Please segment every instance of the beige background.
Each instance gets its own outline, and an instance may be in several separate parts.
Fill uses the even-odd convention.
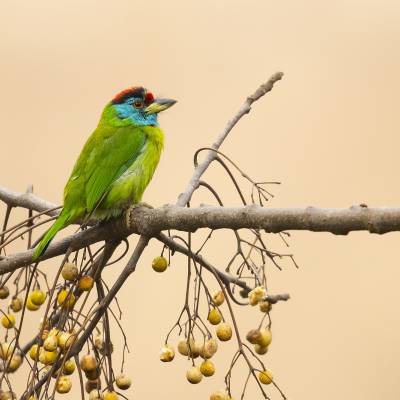
[[[20,192],[33,182],[36,194],[60,203],[63,186],[82,144],[95,126],[103,106],[116,92],[131,85],[143,84],[157,94],[178,99],[178,104],[159,118],[166,133],[166,145],[161,164],[144,198],[155,206],[174,201],[192,173],[192,155],[196,148],[209,145],[251,91],[278,69],[287,74],[270,95],[255,105],[251,114],[240,122],[223,149],[255,178],[284,182],[275,192],[274,207],[308,206],[344,207],[364,202],[372,206],[398,206],[400,197],[398,182],[399,161],[400,39],[400,8],[397,1],[254,1],[68,1],[0,1],[0,98],[1,122],[0,183]],[[400,399],[399,235],[395,233],[379,236],[358,233],[343,237],[305,232],[293,233],[291,243],[301,269],[291,267],[270,276],[272,292],[289,291],[293,300],[274,309],[274,343],[266,361],[290,399],[339,399]],[[180,358],[172,366],[159,363],[158,352],[166,333],[177,317],[184,295],[184,259],[177,257],[167,274],[157,275],[148,267],[152,256],[160,250],[154,243],[147,251],[140,266],[121,293],[120,300],[124,308],[124,322],[132,351],[126,367],[134,382],[129,398],[205,399],[213,389],[223,388],[223,379],[233,347],[226,346],[217,360],[217,375],[194,387],[184,381],[186,362]],[[220,173],[212,172],[207,177],[224,192],[229,204],[238,203]],[[243,333],[256,323],[258,313],[241,314]],[[214,261],[221,251],[218,246],[210,247],[209,258]],[[107,274],[109,283],[119,272],[121,264]],[[146,300],[147,292],[157,293],[157,299]],[[261,398],[254,389],[252,398]],[[77,392],[64,398],[77,398]],[[272,398],[280,397],[271,389]]]

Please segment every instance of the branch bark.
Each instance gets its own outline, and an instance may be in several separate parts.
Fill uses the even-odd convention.
[[[15,192],[7,188],[0,186],[0,199],[8,205],[12,207],[20,207],[28,209],[39,212],[45,212],[46,215],[53,216],[57,216],[59,212],[53,208],[57,208],[57,206],[37,196],[30,192],[22,193]]]
[[[195,208],[186,208],[175,206],[167,206],[155,209],[144,207],[136,207],[130,210],[126,217],[100,224],[51,244],[42,258],[43,260],[61,255],[70,247],[75,251],[91,244],[105,240],[121,239],[133,234],[138,234],[156,238],[161,232],[169,229],[187,232],[193,232],[200,228],[219,229],[262,229],[267,232],[276,233],[291,230],[304,230],[316,232],[328,232],[338,235],[345,235],[352,231],[367,231],[371,233],[383,234],[389,232],[400,231],[400,208],[370,208],[363,205],[346,208],[318,208],[314,207],[300,208],[266,208],[254,205],[242,207],[228,207],[206,206]],[[32,260],[33,249],[10,255],[0,260],[0,275],[10,272],[30,264]],[[29,207],[34,206],[31,195],[25,204],[21,202],[20,206]],[[53,204],[47,203],[51,209]],[[38,204],[44,203],[40,200]]]
[[[267,208],[255,205],[240,207],[203,206],[196,208],[184,208],[173,206],[166,206],[157,209],[141,208],[134,208],[128,216],[127,226],[130,231],[154,236],[159,232],[170,229],[188,232],[193,232],[200,228],[221,229],[261,229],[269,233],[277,233],[290,230],[304,230],[316,232],[328,232],[340,235],[345,235],[352,231],[366,231],[379,234],[400,230],[400,208],[369,208],[365,205],[355,206],[348,208],[318,208],[314,207],[300,208]]]
[[[206,206],[195,208],[186,208],[175,206],[166,206],[156,209],[145,207],[135,207],[128,212],[125,218],[121,218],[97,225],[86,230],[66,237],[59,241],[51,244],[43,256],[42,260],[55,257],[64,253],[70,246],[74,251],[94,243],[105,240],[121,239],[133,234],[138,234],[156,238],[162,231],[173,230],[193,232],[200,228],[221,229],[262,229],[268,232],[275,233],[291,230],[304,230],[316,232],[328,232],[339,235],[345,235],[352,231],[367,231],[371,233],[382,234],[389,232],[400,231],[400,208],[369,208],[365,206],[354,206],[346,209],[336,208],[320,208],[310,207],[302,209],[298,208],[281,209],[277,208],[268,208],[252,205],[253,206],[233,207]],[[14,254],[0,260],[0,275],[30,264],[32,259],[33,249]]]

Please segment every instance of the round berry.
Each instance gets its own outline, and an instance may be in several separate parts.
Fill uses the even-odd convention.
[[[174,350],[172,346],[168,344],[166,344],[162,347],[160,355],[160,360],[164,362],[169,362],[173,360],[175,355],[175,354]]]
[[[158,256],[153,259],[152,266],[153,270],[160,273],[165,271],[167,269],[168,263],[167,259],[166,258],[162,256]]]
[[[232,335],[232,329],[230,325],[226,323],[222,323],[218,325],[216,332],[218,339],[222,341],[228,341],[231,339]]]
[[[56,391],[61,394],[63,394],[67,393],[71,390],[72,386],[72,383],[69,377],[67,376],[63,376],[59,377],[56,383]]]
[[[65,263],[62,269],[61,274],[64,279],[68,281],[75,281],[77,277],[79,272],[77,267],[74,263],[70,263],[69,262]]]
[[[222,321],[222,317],[218,309],[214,308],[215,309],[210,310],[208,317],[208,321],[213,325],[217,325]]]
[[[126,390],[131,387],[132,382],[131,378],[125,374],[121,374],[116,377],[116,384],[119,389]]]
[[[271,383],[273,380],[273,376],[271,371],[266,369],[265,371],[259,372],[259,381],[264,384],[266,385]]]
[[[197,384],[201,381],[203,376],[201,372],[199,367],[195,366],[193,366],[187,370],[186,377],[189,382],[193,384]]]
[[[46,299],[46,295],[43,291],[39,290],[35,290],[30,293],[30,299],[33,304],[37,306],[38,306],[42,305],[45,301]]]
[[[210,361],[209,360],[202,362],[202,364],[200,366],[200,371],[204,377],[209,377],[215,374],[215,368],[213,363]]]
[[[15,318],[13,314],[9,314],[7,315],[3,315],[2,319],[1,320],[2,325],[7,329],[10,329],[14,327],[15,325]]]

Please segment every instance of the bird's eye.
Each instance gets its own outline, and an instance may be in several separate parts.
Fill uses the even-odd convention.
[[[144,103],[142,100],[138,99],[133,102],[133,106],[138,109],[143,107]]]

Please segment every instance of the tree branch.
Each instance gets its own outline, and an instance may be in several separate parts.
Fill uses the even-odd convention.
[[[268,232],[276,233],[289,230],[305,230],[317,232],[329,232],[335,234],[345,235],[352,231],[366,231],[379,234],[396,231],[400,231],[400,208],[369,208],[363,205],[355,206],[345,209],[329,209],[310,207],[304,209],[296,208],[281,209],[267,208],[253,205],[233,208],[214,206],[206,206],[195,208],[186,208],[175,206],[166,206],[156,209],[145,207],[136,207],[132,209],[123,217],[104,223],[99,224],[84,231],[68,236],[57,242],[51,244],[43,256],[43,260],[63,254],[70,247],[74,251],[94,243],[106,240],[121,239],[135,233],[151,237],[158,237],[161,231],[172,230],[193,232],[200,228],[221,229],[262,229]],[[11,255],[0,260],[0,275],[30,264],[32,260],[33,249]]]
[[[227,125],[222,133],[218,137],[211,148],[214,150],[218,150],[230,132],[242,117],[250,112],[252,104],[271,90],[276,82],[282,79],[284,73],[278,72],[271,76],[267,82],[261,85],[253,94],[249,96],[234,117],[228,121]],[[215,160],[218,154],[214,151],[210,150],[207,154],[203,162],[196,166],[194,173],[184,192],[180,194],[176,205],[184,207],[189,202],[194,191],[198,188],[199,180],[213,160]]]
[[[314,207],[300,208],[267,208],[255,205],[240,207],[203,206],[196,208],[184,208],[173,206],[166,206],[156,209],[151,209],[143,207],[133,209],[128,216],[128,229],[133,232],[143,233],[153,237],[159,232],[171,229],[188,232],[193,232],[200,228],[221,229],[261,229],[269,233],[277,233],[289,230],[304,230],[316,232],[328,232],[340,235],[345,235],[352,231],[366,231],[379,234],[400,230],[400,208],[369,208],[365,205],[355,206],[348,208],[318,208]]]
[[[35,211],[41,212],[48,211],[44,214],[51,216],[56,216],[59,212],[53,208],[57,208],[57,206],[45,200],[38,197],[30,192],[23,193],[18,193],[10,190],[0,185],[0,199],[8,205],[14,207],[20,207],[28,209]]]

